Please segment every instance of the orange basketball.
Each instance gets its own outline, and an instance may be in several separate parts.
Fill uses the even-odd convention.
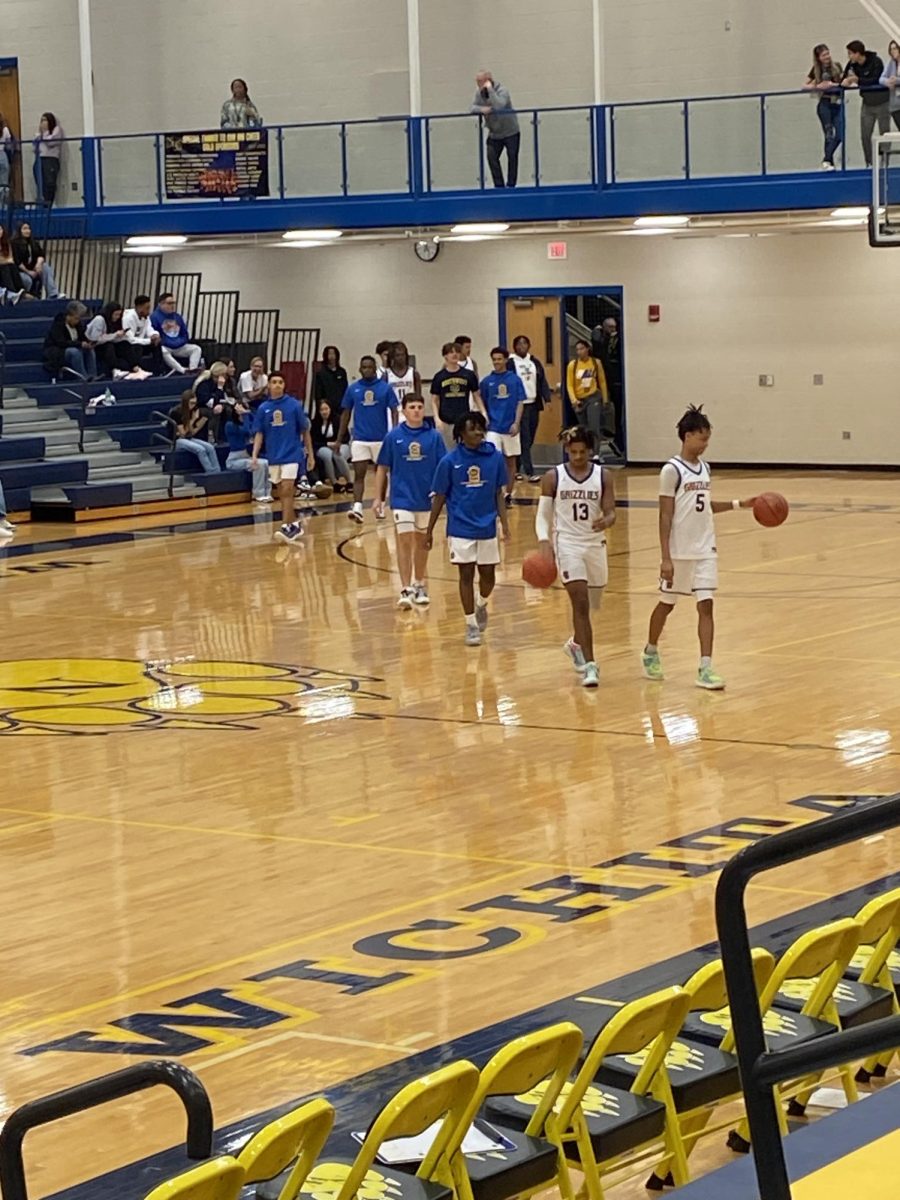
[[[543,589],[550,587],[557,578],[557,570],[555,562],[546,558],[539,550],[534,550],[526,554],[522,563],[522,579],[532,587]]]
[[[753,513],[757,522],[766,527],[774,527],[784,523],[789,513],[789,505],[784,496],[778,493],[768,492],[761,494],[755,498],[753,506]]]

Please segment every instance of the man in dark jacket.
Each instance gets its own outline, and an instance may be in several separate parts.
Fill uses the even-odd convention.
[[[868,51],[861,40],[854,40],[847,45],[848,61],[842,82],[843,88],[859,88],[861,96],[861,141],[867,167],[872,166],[872,138],[876,120],[881,134],[888,133],[890,125],[890,91],[879,83],[885,66],[882,60],[874,51]]]
[[[63,312],[56,315],[45,337],[43,352],[43,367],[54,379],[64,374],[83,379],[94,379],[97,375],[96,353],[86,337],[86,307],[78,301],[70,301]]]

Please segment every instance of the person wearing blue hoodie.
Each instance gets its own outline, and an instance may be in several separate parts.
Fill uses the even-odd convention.
[[[397,603],[399,608],[407,610],[430,603],[426,584],[427,552],[424,543],[431,507],[431,485],[437,468],[445,453],[443,437],[425,417],[425,401],[419,394],[407,393],[401,400],[403,421],[385,436],[378,454],[375,487],[375,517],[383,517],[388,478],[390,475],[390,505],[393,512],[396,534],[398,571],[401,579],[401,592]]]
[[[250,452],[254,436],[251,410],[247,405],[236,403],[225,408],[224,435],[229,447],[229,452],[225,464],[226,470],[251,469],[252,457]],[[272,499],[268,463],[265,458],[258,458],[252,472],[252,493],[254,501],[261,503],[271,503]]]
[[[509,366],[510,357],[506,347],[495,347],[491,352],[493,370],[479,383],[479,391],[488,416],[487,439],[505,456],[508,475],[508,486],[505,497],[506,506],[512,506],[516,475],[516,461],[522,450],[520,433],[524,408],[527,398],[523,383],[517,372]]]
[[[487,440],[487,420],[479,411],[460,416],[454,429],[456,448],[445,456],[438,465],[432,484],[432,508],[423,546],[428,552],[432,548],[434,527],[445,505],[447,509],[447,534],[451,560],[459,569],[459,592],[466,623],[465,645],[479,646],[488,621],[487,601],[495,586],[496,566],[500,560],[497,524],[499,519],[503,541],[510,539],[508,518],[503,498],[507,485],[507,467],[502,453]],[[478,567],[478,587],[474,582]]]
[[[161,354],[170,374],[185,374],[186,370],[193,372],[199,369],[202,359],[202,349],[188,340],[190,336],[183,316],[176,311],[176,299],[172,293],[164,293],[157,299],[157,305],[150,318],[152,327],[159,334]],[[179,361],[184,359],[187,363],[187,368]]]

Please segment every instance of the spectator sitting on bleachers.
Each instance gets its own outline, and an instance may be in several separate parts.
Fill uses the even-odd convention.
[[[51,265],[46,261],[44,247],[32,234],[31,225],[27,222],[22,222],[12,242],[12,251],[15,264],[18,269],[23,287],[29,293],[37,297],[41,297],[42,287],[46,299],[66,299],[65,295],[59,292]]]
[[[336,421],[333,414],[339,411],[339,401],[333,405],[328,399],[319,399],[317,406],[317,411],[312,420],[310,433],[318,467],[325,480],[333,485],[335,492],[352,491],[353,472],[349,460],[349,446],[343,445],[338,452],[332,449],[331,445],[335,440],[340,422],[339,417]]]
[[[227,364],[221,361],[213,362],[209,370],[202,373],[195,382],[192,390],[198,400],[198,408],[206,414],[216,441],[220,440],[220,434],[225,412],[233,403],[227,392]]]
[[[264,360],[256,355],[251,361],[249,370],[242,373],[239,378],[238,385],[238,391],[242,400],[252,408],[256,407],[265,399],[268,385],[268,377],[266,373]]]
[[[140,348],[128,343],[123,325],[123,308],[119,302],[114,301],[107,304],[86,326],[86,339],[94,348],[98,363],[103,374],[115,380],[129,379],[141,381],[151,374],[140,367]]]
[[[253,437],[252,420],[249,406],[239,403],[227,408],[224,423],[224,434],[229,447],[229,452],[225,465],[228,470],[249,469],[252,458],[249,450],[252,446]],[[267,459],[259,458],[252,474],[252,493],[254,501],[269,504],[272,500]]]
[[[3,490],[2,483],[0,483],[0,536],[12,536],[15,532],[15,527],[8,519],[5,498]]]
[[[176,428],[175,449],[179,451],[189,451],[197,457],[206,473],[218,473],[221,469],[215,449],[206,438],[207,414],[198,408],[197,396],[189,389],[183,392],[180,403],[169,412],[169,419],[175,423]]]
[[[237,403],[241,398],[237,384],[237,371],[236,364],[233,359],[229,359],[226,364],[226,375],[224,385],[224,389],[228,398],[230,403]]]
[[[45,337],[43,352],[43,364],[46,371],[55,379],[64,373],[82,379],[95,379],[97,375],[96,356],[91,342],[87,339],[85,317],[88,310],[78,300],[72,300],[67,304],[64,312],[57,313]]]
[[[0,300],[4,304],[15,304],[24,297],[34,299],[21,286],[21,280],[13,259],[10,243],[4,226],[0,224]]]
[[[176,309],[176,301],[173,294],[167,292],[159,296],[156,308],[149,319],[153,328],[159,336],[162,357],[171,374],[183,374],[187,371],[194,372],[199,369],[202,359],[202,349],[188,340],[190,336],[184,318]],[[182,360],[186,360],[187,366],[182,365]]]
[[[127,342],[136,349],[139,364],[146,354],[151,357],[151,373],[159,375],[163,372],[159,333],[152,326],[150,320],[151,303],[148,295],[135,296],[133,308],[125,309],[122,320]]]

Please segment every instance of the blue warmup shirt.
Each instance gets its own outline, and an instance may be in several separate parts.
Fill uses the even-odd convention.
[[[432,483],[432,492],[445,496],[448,515],[447,536],[469,539],[484,540],[496,537],[497,505],[497,491],[507,486],[507,471],[504,457],[491,443],[483,442],[475,452],[460,444],[443,458],[439,464]]]
[[[224,434],[231,453],[247,452],[248,444],[253,434],[252,422],[249,414],[244,414],[239,423],[231,420],[226,421],[224,425]]]
[[[188,331],[183,316],[177,312],[165,313],[158,306],[151,315],[150,319],[152,327],[160,334],[162,345],[167,348],[176,349],[185,345],[188,341]]]
[[[391,385],[383,378],[370,381],[358,380],[349,386],[341,403],[341,408],[352,412],[352,436],[354,440],[366,442],[381,442],[385,437],[389,428],[388,409],[397,409],[397,398]]]
[[[431,486],[437,467],[445,453],[443,438],[431,425],[425,425],[413,431],[408,424],[401,424],[385,436],[378,458],[378,465],[386,467],[390,470],[390,505],[392,509],[416,512],[430,511],[431,506]]]
[[[514,423],[518,404],[526,401],[526,394],[521,380],[515,371],[507,371],[500,373],[492,372],[481,381],[479,389],[488,414],[488,430],[495,433],[506,434]]]
[[[279,400],[268,399],[261,404],[254,415],[253,434],[262,433],[264,437],[264,454],[270,465],[283,465],[306,462],[306,453],[303,441],[303,434],[310,429],[310,421],[298,400],[294,397],[285,395]]]

